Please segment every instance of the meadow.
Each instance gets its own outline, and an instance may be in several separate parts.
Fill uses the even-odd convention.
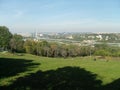
[[[4,53],[0,53],[0,90],[102,90],[100,89],[107,90],[120,90],[120,62],[119,57],[107,57],[102,59],[96,58],[98,59],[94,60],[95,56],[80,57],[58,58],[54,58],[42,57],[29,54],[18,54]]]

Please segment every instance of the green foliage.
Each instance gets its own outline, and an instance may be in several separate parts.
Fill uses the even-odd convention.
[[[97,44],[99,45],[95,45],[95,50],[94,55],[107,56],[113,56],[117,57],[120,56],[120,47],[116,46],[112,46],[105,44]]]
[[[84,46],[83,45],[80,49],[80,53],[81,51],[80,56],[89,56],[91,51],[90,47]]]
[[[8,48],[9,42],[12,37],[12,35],[9,30],[6,26],[0,26],[0,48],[4,48],[2,49]]]
[[[106,56],[110,55],[110,52],[109,51],[100,49],[101,50],[96,50],[95,53],[95,55],[102,56]]]
[[[53,43],[49,43],[45,41],[40,41],[36,42],[32,40],[27,40],[26,42],[25,40],[24,47],[26,52],[29,53],[41,56],[52,57],[65,57],[63,58],[69,57],[73,57],[83,55],[81,54],[79,53],[83,51],[80,51],[80,47],[76,45],[69,45],[63,44]],[[84,56],[88,54],[90,53],[86,53]]]
[[[25,40],[24,46],[26,53],[35,54],[36,47],[35,46],[37,45],[36,42],[35,42],[31,40],[27,40],[26,42]]]
[[[69,57],[84,56],[98,55],[101,56],[120,56],[120,48],[118,47],[110,46],[104,43],[102,44],[98,44],[94,46],[96,47],[86,46],[80,46],[71,44],[67,45],[69,44],[64,44],[52,43],[45,41],[36,41],[38,42],[31,40],[27,40],[26,42],[25,40],[24,47],[26,52],[29,53],[41,56],[50,57],[65,57],[63,58]]]
[[[110,46],[107,45],[107,43],[104,43],[100,44],[96,44],[95,46],[96,50],[104,49],[105,50],[109,48]]]
[[[23,43],[24,45],[23,37],[20,35],[14,34],[16,35],[13,35],[12,39],[11,39],[9,44],[12,52],[24,52]]]

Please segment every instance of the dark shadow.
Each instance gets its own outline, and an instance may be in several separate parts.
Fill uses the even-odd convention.
[[[104,86],[103,89],[104,90],[120,90],[120,78],[116,80],[111,83]]]
[[[0,79],[3,78],[14,76],[18,74],[19,73],[23,72],[28,71],[28,68],[33,67],[40,64],[36,63],[33,63],[33,60],[29,60],[19,59],[5,58],[0,58]]]
[[[43,71],[39,71],[35,73],[32,73],[32,74],[22,78],[22,77],[17,79],[12,85],[8,86],[1,87],[2,90],[98,90],[101,86],[102,81],[100,80],[96,80],[97,75],[85,70],[85,69],[77,67],[63,67],[65,68],[60,68],[56,70]]]

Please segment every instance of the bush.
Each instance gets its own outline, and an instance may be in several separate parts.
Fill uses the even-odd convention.
[[[105,50],[97,50],[96,52],[95,50],[95,55],[102,56],[110,56],[111,55],[109,51]]]

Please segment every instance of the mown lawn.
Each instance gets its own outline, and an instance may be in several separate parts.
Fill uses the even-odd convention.
[[[0,53],[0,90],[102,90],[100,89],[109,90],[120,90],[120,62],[119,58],[108,57],[104,59],[96,59],[96,61],[94,61],[93,57],[85,57],[65,58],[67,59],[61,58],[52,58],[36,56],[28,54],[21,54],[23,55],[16,54],[4,53]],[[110,61],[105,61],[108,60]]]

